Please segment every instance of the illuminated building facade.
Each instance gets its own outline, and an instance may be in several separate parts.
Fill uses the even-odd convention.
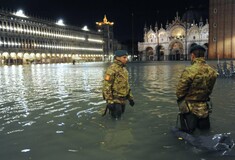
[[[0,64],[18,64],[41,63],[63,63],[72,62],[73,60],[80,61],[102,61],[104,58],[103,43],[103,34],[95,31],[84,30],[81,28],[73,26],[65,25],[61,19],[56,23],[51,21],[33,17],[28,16],[24,14],[21,10],[16,12],[12,12],[3,10],[0,10]]]
[[[235,5],[235,1],[233,0],[210,0],[209,4],[209,18],[210,26],[209,47],[209,58],[212,59],[234,59],[235,57]]]
[[[204,23],[201,17],[199,22],[195,24],[195,20],[189,21],[181,20],[177,12],[175,19],[170,23],[166,23],[165,27],[161,26],[159,29],[157,23],[154,29],[150,26],[148,29],[145,25],[144,30],[144,42],[138,42],[138,50],[140,54],[140,60],[144,61],[153,60],[187,60],[191,57],[188,56],[190,48],[195,44],[199,44],[203,46],[207,49],[208,48],[209,32],[209,25],[207,19]],[[190,13],[185,13],[188,14]],[[206,54],[207,56],[207,51]]]

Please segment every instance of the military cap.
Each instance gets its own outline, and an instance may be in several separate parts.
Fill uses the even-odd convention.
[[[190,49],[190,53],[194,52],[196,50],[201,50],[205,52],[207,50],[205,48],[200,45],[196,45],[194,46]]]
[[[120,57],[125,55],[126,57],[128,54],[126,50],[118,50],[116,51],[115,52],[115,56]]]

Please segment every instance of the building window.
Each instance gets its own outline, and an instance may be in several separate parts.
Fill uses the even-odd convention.
[[[216,28],[217,26],[217,24],[215,23],[213,23],[213,27]]]
[[[216,37],[213,37],[213,42],[216,42]]]
[[[217,8],[213,8],[215,9],[213,10],[215,15],[217,12]]]

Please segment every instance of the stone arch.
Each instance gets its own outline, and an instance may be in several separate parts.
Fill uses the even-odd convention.
[[[154,60],[154,51],[152,47],[147,47],[145,51],[146,51],[146,60]]]
[[[164,60],[164,52],[165,48],[161,45],[157,45],[156,48],[156,56],[158,61],[163,60]]]
[[[11,59],[16,59],[17,57],[16,53],[15,52],[11,52],[10,55]]]
[[[42,58],[41,53],[36,53],[35,56],[36,63],[41,63],[42,62]]]
[[[170,50],[169,55],[169,60],[183,60],[184,58],[184,54],[183,56],[184,51],[183,50],[183,46],[182,42],[181,42],[177,40],[172,42],[171,42],[169,46],[169,52]]]
[[[196,26],[191,27],[188,33],[188,37],[186,38],[190,41],[193,41],[201,39],[200,38],[199,28],[195,25]]]
[[[3,52],[2,55],[3,57],[8,58],[10,57],[8,56],[10,56],[8,52]]]
[[[18,52],[17,55],[17,59],[16,63],[19,64],[23,64],[23,53],[22,52]]]
[[[30,54],[26,52],[26,53],[23,54],[23,63],[25,64],[29,64],[30,60]]]
[[[2,63],[4,64],[8,64],[9,62],[10,54],[7,52],[3,52],[2,55],[2,60],[3,58]]]
[[[177,26],[172,27],[170,31],[170,38],[171,40],[178,39],[183,39],[186,35],[185,28],[184,27],[180,25],[175,25]]]

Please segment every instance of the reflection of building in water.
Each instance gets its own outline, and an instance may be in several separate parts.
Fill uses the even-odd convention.
[[[61,63],[72,62],[73,60],[80,61],[100,61],[104,60],[105,55],[103,50],[104,40],[108,40],[103,38],[103,34],[99,32],[89,30],[85,27],[81,28],[73,26],[65,25],[61,19],[56,23],[52,21],[28,16],[23,13],[23,11],[12,12],[10,11],[0,10],[0,64],[14,64],[37,63]]]
[[[209,58],[212,59],[234,59],[235,57],[235,5],[235,0],[210,0],[209,17],[210,27],[209,48]]]
[[[235,68],[234,67],[233,60],[230,61],[230,63],[227,63],[226,60],[222,63],[218,61],[217,66],[217,70],[219,75],[218,76],[223,78],[227,78],[234,77],[235,75],[235,71],[234,73]]]
[[[189,59],[188,53],[190,49],[193,45],[198,44],[203,45],[207,50],[208,46],[208,37],[209,27],[208,20],[204,23],[202,18],[199,18],[197,25],[195,18],[191,21],[186,17],[190,17],[191,12],[186,12],[184,16],[186,16],[185,20],[181,20],[177,13],[175,18],[171,23],[167,23],[164,28],[161,24],[161,28],[158,28],[157,22],[154,29],[150,26],[150,28],[144,27],[144,42],[138,42],[138,50],[140,53],[140,59],[143,60],[185,60]]]

